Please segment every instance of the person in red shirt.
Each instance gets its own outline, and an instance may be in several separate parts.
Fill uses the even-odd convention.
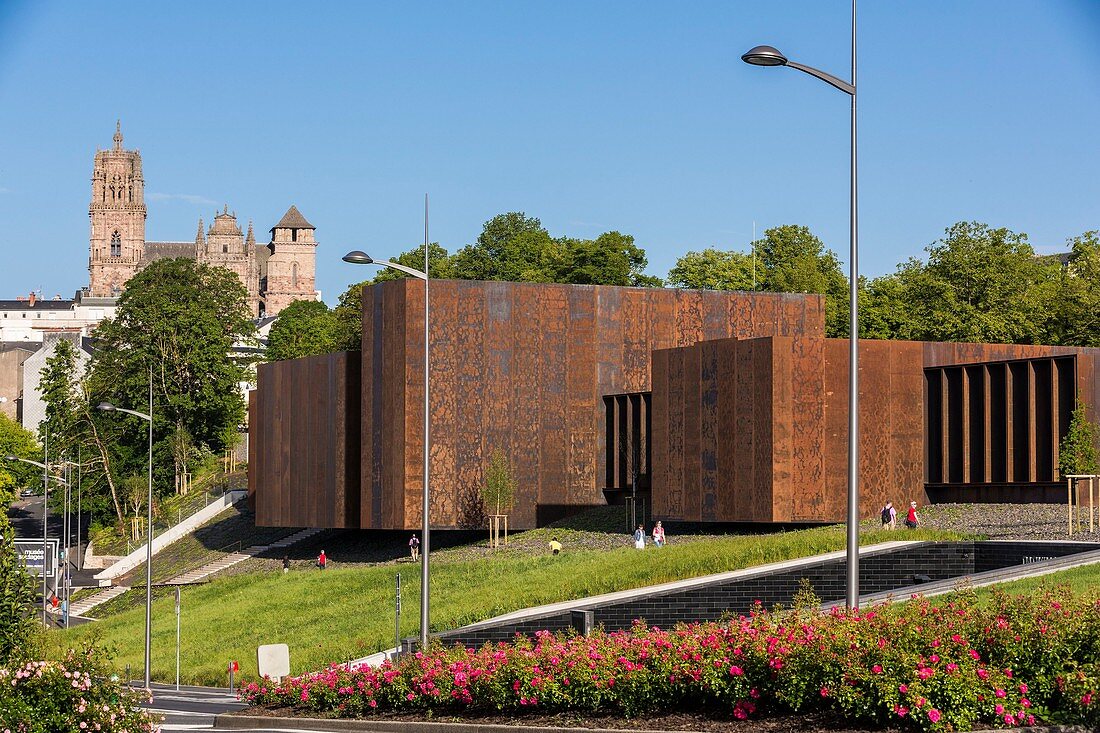
[[[905,525],[910,529],[914,529],[920,526],[921,524],[917,511],[917,504],[915,501],[911,501],[905,521]]]
[[[324,550],[322,549],[318,558],[317,564],[320,570],[326,569],[327,561],[327,557]]]

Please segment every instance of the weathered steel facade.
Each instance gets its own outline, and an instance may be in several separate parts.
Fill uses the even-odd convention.
[[[259,365],[256,388],[250,400],[249,488],[258,526],[350,528],[359,527],[360,363],[359,352],[344,352]]]
[[[848,343],[825,338],[822,296],[463,281],[431,282],[431,506],[433,527],[454,528],[474,525],[480,516],[478,490],[494,451],[510,458],[518,485],[510,525],[523,529],[574,508],[623,499],[636,477],[657,519],[725,522],[806,522],[843,520],[846,512]],[[1045,498],[1074,399],[1082,398],[1095,421],[1100,395],[1094,363],[1099,349],[862,340],[860,353],[861,515],[872,516],[885,500],[973,500]],[[268,525],[394,529],[419,528],[423,471],[423,281],[406,278],[364,288],[362,353],[335,354],[263,365],[250,407],[250,479],[259,523]]]
[[[650,390],[650,360],[652,351],[733,336],[822,334],[824,302],[820,296],[738,293],[498,282],[435,281],[431,282],[431,419],[432,523],[445,527],[467,526],[476,514],[477,491],[492,453],[499,450],[511,459],[518,485],[511,526],[534,527],[541,507],[603,504],[608,460],[604,396]],[[364,292],[362,425],[363,429],[361,527],[419,527],[420,523],[423,431],[423,282],[409,279],[369,286]]]
[[[653,506],[655,515],[684,521],[762,521],[766,522],[843,521],[847,507],[848,341],[764,338],[749,340],[722,340],[653,353]],[[885,501],[1051,501],[1064,500],[1064,486],[1057,483],[1058,446],[1067,431],[1075,401],[1080,396],[1095,421],[1098,390],[1094,361],[1100,350],[1026,345],[957,344],[860,340],[860,514],[871,517]]]

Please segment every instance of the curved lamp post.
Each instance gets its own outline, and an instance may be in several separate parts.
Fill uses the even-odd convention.
[[[846,604],[849,608],[857,608],[859,603],[859,518],[858,461],[859,449],[858,401],[858,234],[856,77],[856,3],[852,1],[851,62],[851,84],[823,71],[792,61],[774,47],[763,45],[752,48],[740,57],[748,64],[767,67],[784,66],[796,69],[819,79],[850,96],[851,100],[850,195],[850,333],[848,461],[848,480]]]
[[[153,499],[152,478],[153,455],[152,376],[150,371],[149,394],[149,414],[118,407],[108,402],[102,402],[97,405],[97,409],[107,412],[117,412],[132,415],[147,421],[148,425],[148,491],[147,504],[146,559],[146,601],[144,651],[144,685],[146,690],[150,689],[151,608],[153,519],[152,514],[152,503]]]
[[[3,457],[7,461],[20,462],[35,466],[43,469],[43,539],[42,580],[42,603],[43,627],[47,626],[47,595],[46,562],[48,539],[48,485],[49,477],[48,464],[8,454]],[[54,480],[63,483],[67,483],[64,479],[54,476]],[[55,566],[55,575],[58,570]]]
[[[342,260],[351,264],[376,266],[393,269],[424,281],[424,400],[423,413],[424,429],[422,511],[420,623],[420,649],[427,650],[430,616],[429,570],[430,540],[430,493],[429,486],[430,458],[430,383],[429,276],[428,199],[425,195],[424,252],[424,271],[390,261],[375,259],[360,250],[352,251],[343,256]]]

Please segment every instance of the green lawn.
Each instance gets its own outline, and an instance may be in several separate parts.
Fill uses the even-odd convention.
[[[324,571],[296,571],[284,576],[279,572],[232,576],[183,590],[182,639],[182,682],[225,685],[225,669],[230,658],[240,661],[242,675],[255,675],[255,650],[259,644],[288,642],[294,674],[348,658],[359,657],[393,645],[393,593],[395,565]],[[447,629],[526,607],[844,549],[845,539],[842,527],[829,527],[766,535],[732,536],[685,543],[639,552],[631,548],[570,552],[561,555],[515,556],[466,561],[442,561],[432,564],[432,630]],[[95,636],[116,650],[119,669],[129,664],[139,671],[143,656],[144,608],[136,608],[53,637],[59,647]],[[152,678],[164,681],[174,679],[175,621],[172,598],[162,597],[153,603]],[[404,586],[402,636],[417,635],[420,581],[415,565],[402,568]],[[863,545],[898,539],[959,540],[958,534],[920,530],[905,533],[873,531],[861,534]]]
[[[1048,574],[1041,576],[1023,579],[975,589],[978,597],[984,600],[992,597],[995,588],[1013,595],[1021,595],[1030,594],[1044,587],[1059,585],[1068,585],[1074,594],[1083,594],[1095,592],[1100,586],[1100,564],[1094,564]]]

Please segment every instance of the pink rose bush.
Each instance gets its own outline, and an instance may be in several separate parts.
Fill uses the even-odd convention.
[[[137,706],[144,701],[145,691],[132,691],[104,677],[93,650],[80,652],[70,651],[63,661],[32,661],[0,667],[0,731],[14,733],[52,733],[56,731],[85,731],[106,733],[149,732],[158,729],[152,717]]]
[[[583,636],[542,633],[479,649],[437,647],[376,668],[337,666],[277,683],[266,679],[244,683],[239,693],[249,704],[346,717],[365,716],[377,711],[543,711],[593,711],[631,716],[662,710],[692,710],[738,719],[814,711],[834,714],[853,724],[935,731],[967,730],[977,726],[1008,728],[1032,724],[1038,718],[1097,723],[1100,700],[1094,700],[1100,669],[1100,599],[1073,598],[1066,590],[1015,598],[999,595],[990,604],[980,605],[967,593],[954,594],[939,604],[923,599],[860,610],[766,612],[762,609],[725,622],[689,624],[666,630],[637,623],[628,631]]]

